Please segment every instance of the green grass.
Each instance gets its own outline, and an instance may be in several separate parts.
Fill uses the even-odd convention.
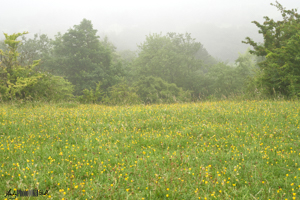
[[[49,190],[48,196],[38,198],[65,199],[187,199],[298,199],[300,189],[300,162],[299,135],[300,103],[284,101],[245,101],[241,102],[227,101],[164,105],[110,107],[98,105],[48,104],[36,106],[26,106],[0,105],[0,190],[4,196],[9,189],[32,189]]]

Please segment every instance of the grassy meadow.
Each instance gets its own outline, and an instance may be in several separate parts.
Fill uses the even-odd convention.
[[[38,189],[43,191],[48,190],[48,195],[37,197],[40,199],[183,199],[300,199],[300,130],[299,126],[300,112],[300,103],[289,101],[221,101],[215,102],[141,106],[123,106],[81,105],[73,103],[25,105],[21,106],[4,104],[0,105],[0,191],[3,199],[9,189],[15,190]],[[20,197],[17,199],[37,199],[34,197]]]

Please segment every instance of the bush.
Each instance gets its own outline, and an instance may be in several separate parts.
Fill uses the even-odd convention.
[[[127,84],[125,80],[124,80],[119,83],[120,84],[115,85],[110,88],[109,95],[103,102],[110,105],[128,105],[139,104],[141,103],[141,99],[140,98],[136,93],[135,88],[131,87]]]
[[[182,88],[177,87],[174,83],[171,84],[164,81],[160,78],[150,76],[148,77],[144,77],[139,80],[135,85],[137,89],[137,93],[143,102],[147,104],[152,103],[168,103],[183,102],[187,102],[191,100],[191,92],[189,91],[183,91]]]
[[[83,91],[83,95],[77,97],[77,100],[81,103],[99,103],[101,101],[101,97],[102,99],[104,93],[101,87],[101,82],[98,82],[96,85],[96,86],[95,90],[91,89],[84,89]]]

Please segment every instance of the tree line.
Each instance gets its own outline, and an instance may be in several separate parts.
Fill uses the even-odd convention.
[[[271,98],[277,95],[287,98],[298,98],[300,93],[300,17],[296,9],[286,10],[277,1],[275,5],[281,13],[283,20],[278,22],[266,16],[264,23],[253,22],[259,29],[264,38],[264,43],[258,44],[247,36],[245,43],[250,45],[254,48],[241,54],[233,65],[218,61],[209,54],[200,42],[193,38],[190,33],[181,34],[177,33],[157,34],[149,34],[140,46],[138,52],[128,51],[117,51],[115,46],[106,37],[101,40],[97,34],[97,30],[93,28],[92,22],[86,19],[63,34],[59,33],[52,40],[46,35],[36,35],[31,39],[25,38],[26,32],[9,35],[5,33],[5,40],[0,43],[0,101],[22,100],[20,101],[45,100],[50,101],[75,100],[84,103],[101,103],[114,105],[121,104],[186,102],[216,98],[228,98],[234,96],[246,98]]]

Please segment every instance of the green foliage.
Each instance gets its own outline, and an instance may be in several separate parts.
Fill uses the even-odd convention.
[[[0,40],[0,49],[3,50],[8,50],[5,48],[7,48],[5,44],[4,40]]]
[[[204,96],[209,95],[215,95],[219,98],[223,95],[227,96],[228,95],[232,92],[236,91],[236,83],[235,85],[236,75],[235,68],[232,67],[223,63],[218,63],[218,64],[211,67],[206,75],[207,77],[208,87],[207,85],[208,92],[209,93]]]
[[[82,94],[84,89],[94,89],[97,82],[101,81],[104,89],[116,84],[122,74],[121,64],[119,62],[112,59],[112,51],[113,47],[109,44],[107,40],[100,42],[99,38],[96,34],[97,30],[93,28],[91,21],[83,19],[81,23],[68,30],[65,34],[61,35],[60,32],[56,37],[54,43],[54,54],[52,59],[48,63],[50,69],[54,70],[54,73],[65,76],[71,83],[75,85],[75,94],[77,95]]]
[[[76,99],[82,103],[102,103],[108,105],[134,105],[142,103],[142,102],[147,104],[152,103],[165,103],[186,102],[191,100],[191,93],[188,91],[183,91],[182,88],[178,88],[175,84],[170,84],[164,81],[160,78],[150,76],[142,78],[131,87],[128,84],[125,79],[113,86],[109,88],[107,92],[104,92],[100,82],[97,85],[96,89],[84,89],[83,94]]]
[[[124,51],[119,51],[118,53],[120,56],[122,61],[125,62],[131,63],[132,62],[137,58],[137,53],[136,51],[126,50],[122,50]]]
[[[102,98],[104,93],[102,88],[101,87],[102,83],[100,82],[98,82],[95,89],[84,89],[83,91],[83,95],[77,97],[78,101],[82,103],[98,103],[100,102]]]
[[[262,77],[263,82],[267,83],[266,86],[269,92],[273,87],[277,91],[286,96],[293,97],[300,96],[300,36],[300,30],[296,34],[289,38],[286,45],[281,47],[282,48],[277,48],[272,51],[268,51],[268,53],[266,57],[266,61],[260,64],[269,70],[264,73],[268,73],[268,76]]]
[[[131,81],[137,79],[138,76],[137,69],[133,64],[137,57],[137,53],[136,51],[124,50],[117,52],[117,53],[122,64],[122,68],[124,72],[124,77],[129,81]]]
[[[17,41],[17,37],[27,34],[27,32],[9,35],[4,33],[5,37],[6,51],[0,50],[1,59],[0,68],[0,100],[4,101],[20,99],[25,100],[31,100],[42,99],[53,100],[66,99],[71,97],[73,89],[71,84],[60,77],[53,76],[50,74],[42,73],[35,70],[35,67],[39,65],[40,60],[34,60],[32,64],[24,65],[19,65],[19,58],[20,54],[18,53],[17,49],[20,44],[20,41]]]
[[[160,34],[153,34],[146,37],[146,41],[139,46],[140,50],[139,57],[135,60],[134,65],[137,69],[139,76],[149,76],[158,77],[167,82],[171,83],[175,83],[176,85],[185,89],[191,89],[194,83],[187,81],[191,79],[195,76],[200,74],[203,68],[202,61],[196,58],[196,54],[202,48],[201,44],[193,39],[189,33],[184,34],[169,33],[164,36]]]
[[[267,96],[275,95],[279,93],[290,98],[294,98],[300,95],[300,82],[299,57],[300,53],[299,44],[300,16],[297,12],[297,9],[287,10],[280,5],[276,0],[276,6],[281,13],[283,20],[276,22],[268,17],[264,17],[266,21],[262,24],[255,21],[254,22],[259,29],[259,33],[263,34],[264,40],[264,44],[258,44],[256,43],[248,37],[244,42],[253,46],[255,50],[249,51],[258,56],[266,56],[265,60],[259,63],[260,70],[258,75],[254,81],[261,84],[256,86],[260,88],[262,93]]]
[[[25,32],[11,35],[5,34],[6,40],[0,43],[1,66],[0,71],[0,95],[1,100],[26,99],[47,99],[57,101],[72,98],[72,90],[81,103],[102,103],[112,105],[118,105],[146,103],[169,103],[203,99],[216,100],[246,93],[245,97],[254,98],[259,98],[282,95],[289,98],[296,98],[300,96],[300,69],[299,64],[300,56],[300,17],[296,10],[286,10],[277,1],[276,6],[282,14],[283,20],[277,22],[267,17],[263,24],[254,21],[264,38],[264,43],[260,44],[256,43],[247,36],[245,43],[250,44],[254,49],[241,54],[233,65],[218,62],[210,56],[201,43],[196,41],[189,33],[183,34],[171,33],[163,34],[150,34],[139,47],[139,53],[128,51],[116,52],[116,47],[105,37],[101,41],[90,20],[83,19],[80,24],[71,28],[64,34],[58,33],[53,41],[45,35],[34,35],[34,39],[26,39]],[[19,36],[23,36],[22,42],[16,40]],[[48,71],[58,76],[46,73],[42,71]],[[65,77],[67,81],[60,77]]]
[[[49,73],[41,73],[43,74],[43,78],[39,80],[38,85],[35,86],[37,87],[31,88],[31,92],[36,94],[36,98],[54,100],[52,101],[68,100],[73,98],[73,95],[74,87],[70,82],[59,76],[55,76]]]
[[[235,63],[236,67],[233,72],[234,76],[234,84],[233,88],[235,91],[232,90],[232,93],[240,93],[247,92],[247,86],[249,83],[252,77],[254,77],[258,68],[257,64],[256,64],[258,59],[262,59],[250,53],[250,48],[248,48],[244,54],[240,54],[238,58],[236,59]]]
[[[19,61],[21,65],[28,65],[28,63],[32,63],[35,60],[41,59],[41,60],[38,66],[40,68],[45,69],[45,67],[44,63],[50,58],[52,51],[53,47],[52,40],[48,38],[47,34],[43,34],[41,35],[35,34],[33,39],[28,39],[24,36],[22,36],[22,41],[19,47],[18,48],[19,53],[20,52],[21,56],[19,57]]]
[[[191,95],[190,91],[183,91],[183,89],[178,87],[173,83],[172,84],[168,83],[160,78],[151,76],[147,77],[142,77],[135,85],[137,88],[137,93],[144,103],[148,104],[151,103],[167,103],[182,102],[186,102],[191,100]]]
[[[198,51],[196,52],[195,57],[196,59],[204,61],[203,62],[203,64],[205,64],[208,69],[209,67],[214,65],[218,63],[218,62],[215,58],[211,56],[203,46],[202,43]]]
[[[82,103],[89,103],[98,104],[102,103],[108,105],[129,105],[138,104],[142,102],[134,90],[134,88],[128,86],[125,80],[124,80],[119,83],[109,88],[107,92],[104,92],[101,82],[97,84],[95,89],[91,89],[89,90],[87,89],[83,90],[83,95],[77,97],[77,100]]]
[[[134,88],[129,86],[125,80],[122,80],[121,82],[113,86],[109,89],[109,95],[105,100],[104,98],[103,103],[110,105],[130,105],[139,104],[141,103],[141,99],[140,98],[137,94],[135,90],[137,90]]]
[[[256,63],[255,65],[256,56],[250,54],[248,49],[244,54],[240,54],[234,65],[229,65],[222,62],[219,63],[210,67],[205,75],[202,80],[204,80],[200,91],[201,98],[208,99],[216,98],[218,99],[223,98],[227,98],[233,95],[239,95],[245,91],[250,78],[255,75]]]

